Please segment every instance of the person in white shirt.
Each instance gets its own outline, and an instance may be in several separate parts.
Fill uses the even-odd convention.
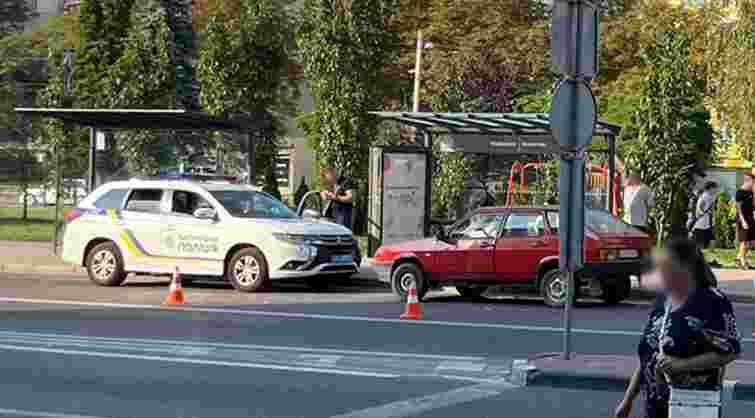
[[[646,233],[650,232],[648,221],[649,213],[655,204],[654,195],[648,186],[644,185],[638,175],[631,174],[628,175],[625,183],[623,203],[624,213],[624,221],[629,224]]]
[[[702,191],[698,197],[695,205],[694,220],[692,231],[695,242],[703,249],[707,248],[710,243],[714,238],[714,233],[712,225],[713,212],[715,209],[717,193],[716,193],[718,185],[713,180],[705,183]]]

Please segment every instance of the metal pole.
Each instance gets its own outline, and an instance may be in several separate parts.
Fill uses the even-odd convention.
[[[574,286],[575,282],[574,277],[574,272],[567,268],[566,276],[566,280],[568,288],[567,293],[567,302],[565,303],[564,320],[564,331],[563,340],[564,360],[570,360],[572,348],[571,340],[572,318],[572,303],[574,291]]]
[[[608,189],[608,211],[613,214],[614,210],[614,205],[615,203],[613,197],[614,192],[615,168],[615,160],[616,156],[615,147],[615,137],[612,135],[607,136],[608,142],[608,150],[609,154],[608,163],[608,177],[609,181],[607,191]]]
[[[91,193],[96,187],[96,155],[97,151],[96,146],[96,128],[92,127],[90,128],[89,143],[88,174],[88,192]]]
[[[422,29],[417,29],[416,61],[415,59],[414,79],[413,104],[413,112],[419,112],[420,93],[421,81],[421,75],[422,53],[424,46],[423,33]]]
[[[59,236],[58,230],[59,222],[60,203],[61,185],[61,156],[60,158],[61,151],[59,146],[55,146],[54,149],[55,153],[56,165],[55,174],[56,178],[55,187],[56,193],[55,200],[54,229],[53,252],[54,255],[57,255],[57,247]]]
[[[248,149],[247,158],[247,165],[248,175],[247,180],[248,184],[254,186],[256,183],[256,179],[255,160],[256,156],[255,151],[255,139],[251,133],[247,131],[247,145]]]
[[[425,201],[425,215],[424,236],[430,236],[430,230],[432,211],[432,179],[434,166],[433,149],[433,141],[434,139],[432,133],[426,130],[423,130],[424,140],[424,146],[427,152],[426,184]]]

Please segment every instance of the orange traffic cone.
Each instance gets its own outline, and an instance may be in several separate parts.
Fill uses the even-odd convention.
[[[177,266],[176,266],[169,289],[169,293],[167,297],[163,303],[163,305],[182,305],[185,303],[181,284],[181,278],[179,270]]]
[[[400,319],[405,320],[421,320],[421,306],[418,299],[416,285],[412,284],[409,289],[407,301],[404,313],[400,317]]]

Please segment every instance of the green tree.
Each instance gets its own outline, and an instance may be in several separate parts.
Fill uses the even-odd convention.
[[[309,82],[314,102],[314,122],[310,125],[318,130],[317,134],[310,137],[315,146],[319,164],[336,166],[342,173],[355,179],[358,184],[356,200],[357,214],[355,228],[358,232],[364,227],[364,219],[359,215],[365,211],[367,199],[366,182],[370,146],[378,136],[378,121],[367,112],[383,109],[389,89],[386,80],[386,70],[397,63],[399,46],[399,35],[391,30],[391,25],[398,12],[398,2],[394,0],[305,0],[302,16],[302,27],[297,38],[304,64],[304,73]]]
[[[175,104],[175,67],[171,59],[171,41],[172,33],[168,25],[167,11],[157,0],[139,0],[132,10],[130,28],[123,43],[125,46],[119,59],[109,67],[104,89],[101,93],[105,108],[172,108]],[[125,158],[130,172],[142,174],[156,174],[159,168],[161,151],[168,147],[172,148],[172,136],[158,133],[153,131],[123,132],[117,134],[119,153]]]
[[[130,16],[131,10],[135,0],[82,0],[79,11],[80,39],[80,46],[76,53],[74,79],[74,84],[77,106],[94,108],[104,106],[108,99],[102,93],[110,81],[109,73],[110,69],[121,57],[123,53],[131,21]]]
[[[695,76],[689,61],[692,36],[683,23],[687,18],[683,11],[672,11],[644,24],[642,38],[641,55],[648,70],[640,83],[640,101],[632,121],[633,128],[637,133],[636,139],[623,146],[629,170],[638,172],[656,195],[655,221],[659,242],[682,230],[686,221],[686,212],[693,178],[692,174],[699,165],[701,157],[710,152],[712,131],[708,122],[709,116],[703,105],[704,82]]]
[[[273,0],[261,0],[254,2],[239,0],[217,0],[210,4],[208,20],[199,55],[198,77],[202,86],[200,101],[203,108],[211,114],[229,116],[234,114],[263,115],[274,122],[270,128],[258,133],[256,169],[262,175],[265,190],[280,197],[274,163],[278,148],[278,138],[282,130],[280,119],[291,114],[295,100],[298,96],[298,89],[290,74],[295,46],[295,29],[294,20],[284,2]],[[222,136],[218,136],[221,146],[224,141]]]
[[[726,2],[721,0],[713,0],[706,9],[706,32],[704,48],[704,61],[707,65],[708,85],[711,102],[732,133],[738,144],[742,145],[746,159],[752,159],[755,155],[755,79],[755,11],[755,1]]]
[[[304,68],[313,96],[317,126],[320,130],[315,148],[321,164],[337,166],[345,174],[361,180],[366,176],[369,147],[377,133],[377,120],[367,112],[382,109],[386,96],[385,68],[395,62],[398,44],[398,35],[389,30],[391,20],[397,12],[397,2],[392,0],[355,0],[348,2],[333,0],[305,0],[302,27],[297,40],[304,60]]]

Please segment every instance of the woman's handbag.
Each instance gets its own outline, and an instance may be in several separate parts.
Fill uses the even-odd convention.
[[[669,418],[720,418],[721,414],[722,397],[720,390],[704,390],[684,389],[676,388],[670,384],[669,414]],[[666,335],[668,318],[671,310],[671,305],[667,301],[666,305],[659,336],[659,352],[664,355],[662,342]],[[672,382],[669,376],[666,376],[666,382]]]

